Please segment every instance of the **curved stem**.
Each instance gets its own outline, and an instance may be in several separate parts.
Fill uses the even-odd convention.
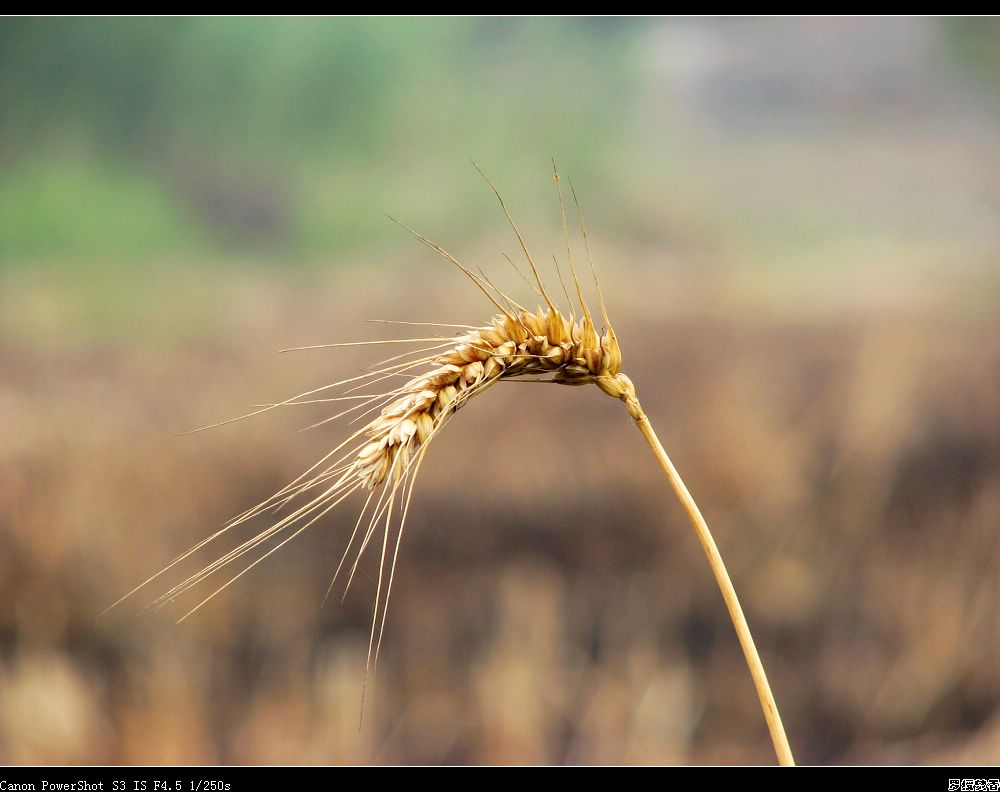
[[[785,766],[791,766],[795,764],[782,721],[748,625],[735,590],[715,541],[697,505],[660,442],[648,418],[636,401],[633,417],[687,513],[707,556],[731,618],[753,679],[779,763]]]

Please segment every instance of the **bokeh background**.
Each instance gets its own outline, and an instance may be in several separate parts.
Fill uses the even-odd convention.
[[[522,763],[773,762],[770,744],[738,645],[695,538],[621,405],[592,388],[496,387],[453,420],[425,464],[404,540],[378,672],[368,687],[364,728],[358,723],[375,568],[365,565],[345,601],[322,599],[357,513],[347,504],[178,626],[184,603],[154,614],[139,609],[181,576],[168,576],[105,616],[101,610],[186,548],[299,473],[346,434],[343,424],[297,432],[330,413],[321,406],[298,407],[184,438],[176,434],[359,372],[381,352],[351,348],[276,355],[285,346],[388,337],[409,331],[364,319],[480,323],[491,309],[460,275],[384,217],[392,213],[527,300],[531,295],[501,257],[518,249],[471,156],[495,179],[540,261],[562,250],[550,158],[577,185],[628,372],[727,556],[800,762],[817,763],[995,762],[1000,754],[1000,125],[1000,23],[987,19],[4,19],[0,20],[0,763]]]

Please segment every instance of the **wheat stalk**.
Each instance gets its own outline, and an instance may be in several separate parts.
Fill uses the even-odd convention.
[[[386,359],[372,372],[313,390],[212,427],[282,406],[347,400],[357,402],[321,424],[362,409],[379,414],[288,485],[196,545],[126,595],[119,603],[219,536],[263,512],[304,501],[284,517],[160,595],[148,607],[160,608],[258,548],[265,551],[180,617],[184,620],[240,577],[304,531],[357,491],[369,492],[326,594],[330,593],[344,568],[352,547],[356,547],[344,591],[349,589],[357,566],[373,539],[380,543],[380,564],[370,635],[365,681],[376,666],[403,531],[420,465],[430,445],[453,414],[471,398],[502,380],[523,379],[567,385],[595,384],[605,393],[622,401],[648,443],[691,520],[719,586],[744,652],[780,764],[794,764],[780,716],[737,595],[707,524],[643,411],[632,380],[621,371],[622,355],[598,283],[578,201],[572,192],[599,300],[603,328],[599,332],[583,294],[571,250],[559,174],[554,168],[568,262],[581,316],[562,312],[547,290],[524,241],[494,184],[481,172],[498,199],[531,270],[531,280],[518,271],[545,304],[532,312],[499,289],[484,275],[471,270],[438,245],[399,222],[419,240],[452,263],[472,281],[498,311],[489,324],[479,327],[465,327],[450,341],[439,337],[358,343],[437,342],[431,346]],[[423,368],[402,385],[381,393],[353,395],[354,390]],[[338,398],[307,398],[349,383],[352,387]],[[330,344],[299,349],[352,345]]]

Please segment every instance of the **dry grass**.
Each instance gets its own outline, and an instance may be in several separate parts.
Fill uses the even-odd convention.
[[[129,305],[96,330],[76,296],[84,281],[5,271],[0,353],[0,757],[11,763],[590,762],[752,762],[768,755],[768,739],[726,617],[690,534],[663,529],[684,515],[662,486],[628,417],[594,388],[501,387],[472,400],[426,458],[397,576],[380,670],[362,733],[357,728],[358,699],[377,573],[370,553],[342,607],[319,605],[354,519],[325,519],[179,628],[155,615],[94,617],[111,600],[234,513],[269,496],[342,439],[329,425],[300,435],[294,430],[328,415],[316,404],[180,441],[173,434],[229,413],[252,392],[272,401],[369,364],[359,349],[272,357],[271,350],[343,334],[369,316],[478,323],[461,279],[444,277],[404,242],[370,260],[334,259],[308,289],[264,266],[228,270],[209,254],[192,261],[156,260],[159,280],[108,277],[101,288]],[[616,267],[605,285],[643,400],[710,515],[778,690],[797,757],[809,763],[991,763],[1000,752],[1000,626],[995,605],[1000,555],[1000,356],[993,236],[979,209],[996,203],[985,149],[961,130],[947,137],[863,135],[862,145],[835,134],[801,148],[733,139],[729,157],[714,138],[696,155],[675,150],[690,169],[646,182],[621,214],[644,218],[622,238],[602,230],[600,260]],[[501,244],[467,234],[456,240],[466,261],[491,261]],[[816,192],[823,237],[802,236],[794,215]],[[700,208],[727,207],[747,237]],[[233,543],[266,527],[266,514],[234,530]]]
[[[335,303],[340,276],[308,291],[241,275],[218,286],[229,298],[216,309],[228,335],[158,346],[110,346],[81,338],[73,349],[0,346],[3,443],[0,447],[0,752],[8,763],[210,763],[755,762],[768,756],[768,740],[732,631],[691,535],[664,527],[685,518],[649,463],[631,420],[594,388],[500,387],[471,402],[428,453],[404,545],[378,678],[358,732],[358,699],[375,586],[374,557],[359,567],[355,593],[339,606],[319,606],[354,520],[325,520],[179,628],[158,617],[93,616],[130,585],[242,507],[266,497],[330,448],[329,427],[297,435],[300,425],[323,417],[322,404],[178,441],[172,435],[232,408],[251,390],[271,395],[305,388],[327,362],[344,372],[364,366],[367,355],[352,347],[333,351],[337,360],[261,355],[377,316],[404,317],[418,298],[424,320],[442,316],[464,298],[446,281],[401,295],[378,272],[357,283],[365,298]],[[991,316],[959,321],[933,314],[852,316],[850,321],[762,323],[756,313],[681,318],[616,311],[616,324],[651,415],[670,422],[667,440],[694,492],[709,500],[712,521],[778,690],[797,760],[809,763],[988,763],[1000,750],[1000,624],[996,616],[1000,511],[1000,334]],[[425,262],[399,258],[397,268],[418,271]]]

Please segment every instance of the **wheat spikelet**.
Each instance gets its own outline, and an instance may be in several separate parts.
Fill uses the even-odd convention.
[[[602,327],[598,331],[584,295],[572,255],[559,174],[553,167],[568,263],[580,313],[578,320],[560,270],[559,277],[571,309],[563,312],[551,297],[521,235],[495,186],[483,172],[516,236],[534,278],[528,280],[512,260],[507,259],[545,304],[532,312],[496,287],[485,275],[472,271],[441,247],[399,222],[409,232],[462,271],[499,311],[488,324],[478,327],[462,326],[454,338],[393,339],[382,343],[436,342],[431,346],[387,358],[371,372],[315,389],[214,426],[245,418],[277,407],[325,402],[356,401],[354,405],[320,422],[325,423],[360,410],[377,415],[292,482],[181,555],[119,600],[124,600],[227,531],[267,511],[291,508],[285,516],[157,597],[149,607],[160,608],[257,550],[260,554],[180,617],[185,619],[234,582],[357,492],[368,493],[326,594],[330,594],[352,550],[356,547],[345,587],[345,594],[371,541],[381,532],[379,570],[371,625],[365,683],[377,662],[400,545],[417,475],[427,449],[449,419],[472,397],[501,381],[515,379],[570,385],[596,384],[603,392],[624,402],[684,506],[709,559],[751,671],[779,760],[784,764],[794,764],[774,700],[732,583],[701,513],[659,441],[638,400],[633,382],[621,370],[622,354],[600,290],[579,205],[574,194],[582,236],[599,298]],[[381,393],[353,394],[358,390],[398,375],[409,377],[404,384]],[[343,385],[353,385],[339,397],[307,398]]]
[[[553,309],[531,312],[518,308],[517,313],[498,314],[489,325],[458,336],[454,346],[434,359],[435,368],[409,382],[399,390],[399,394],[363,432],[369,439],[361,448],[354,463],[354,473],[367,489],[375,489],[391,474],[395,481],[405,475],[411,461],[454,412],[470,398],[503,379],[551,374],[551,382],[569,385],[580,385],[595,381],[607,392],[624,391],[626,380],[618,380],[621,356],[614,334],[606,330],[598,337],[588,316],[579,323]]]

